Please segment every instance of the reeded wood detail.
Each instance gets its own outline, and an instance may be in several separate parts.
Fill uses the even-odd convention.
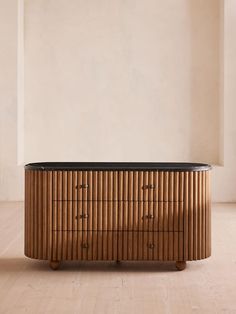
[[[78,200],[83,201],[93,200],[100,201],[151,201],[176,202],[183,201],[183,173],[175,172],[149,171],[53,171],[54,189],[53,200],[74,201]]]
[[[174,261],[178,260],[182,257],[178,247],[174,248],[173,240],[176,235],[177,240],[182,236],[182,232],[122,232],[102,231],[90,232],[63,231],[59,232],[53,232],[54,243],[53,250],[53,260],[135,260],[151,260]],[[58,239],[62,239],[60,245]]]
[[[182,204],[170,202],[147,202],[117,201],[79,201],[75,202],[71,201],[58,201],[53,203],[53,213],[52,217],[53,221],[52,230],[55,231],[133,231],[183,231],[183,221]]]
[[[56,261],[67,260],[144,260],[183,261],[203,259],[211,255],[211,211],[210,188],[210,171],[187,171],[183,172],[153,171],[50,171],[43,170],[25,170],[25,255],[32,258]]]
[[[53,204],[52,197],[52,190],[53,186],[52,181],[52,171],[44,171],[26,170],[25,173],[25,255],[29,257],[39,259],[46,260],[51,258],[52,248],[52,208]]]
[[[184,256],[183,260],[193,260],[202,259],[211,256],[211,206],[210,183],[210,172],[206,171],[200,171],[198,172],[185,172],[184,177],[184,203],[183,201],[184,209]]]

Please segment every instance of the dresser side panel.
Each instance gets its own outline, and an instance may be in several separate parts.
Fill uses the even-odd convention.
[[[53,179],[51,170],[46,172],[38,170],[25,170],[25,246],[24,251],[26,256],[32,258],[38,259],[47,260],[51,258],[52,236],[51,232],[52,216],[52,183]]]

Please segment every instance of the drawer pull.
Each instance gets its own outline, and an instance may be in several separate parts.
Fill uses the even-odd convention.
[[[80,186],[81,190],[83,188],[89,188],[89,184],[81,184]]]
[[[89,248],[89,244],[87,243],[82,243],[81,247],[82,245],[82,248],[87,248],[85,249]]]
[[[81,219],[85,219],[89,217],[89,214],[81,214],[80,217]]]
[[[154,219],[154,215],[150,214],[148,214],[144,216],[143,215],[142,219],[146,218],[149,219]]]
[[[80,189],[85,188],[89,188],[89,184],[83,184],[79,185],[79,188],[82,188]],[[76,184],[75,189],[78,189],[78,185],[77,186]]]
[[[148,244],[148,248],[150,249],[154,249],[155,245],[151,243],[152,244]]]
[[[142,189],[155,189],[155,185],[151,184],[147,185],[142,186]]]

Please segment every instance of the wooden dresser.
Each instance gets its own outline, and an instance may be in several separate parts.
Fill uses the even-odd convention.
[[[185,268],[187,261],[203,259],[209,257],[211,253],[211,229],[210,166],[206,164],[192,163],[115,163],[33,163],[25,166],[25,256],[36,259],[49,260],[52,268],[57,269],[62,260],[113,260],[117,261],[130,260],[175,261],[177,269],[181,270]]]

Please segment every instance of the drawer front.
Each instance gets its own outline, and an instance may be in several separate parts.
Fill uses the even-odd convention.
[[[184,172],[132,171],[53,171],[53,200],[64,200],[79,201],[91,200],[106,201],[115,200],[136,201],[183,201],[183,194]]]
[[[118,259],[121,260],[179,260],[183,260],[183,232],[119,232],[118,237]]]
[[[53,231],[52,238],[52,259],[57,260],[117,260],[117,250],[118,236],[117,232],[85,231]]]
[[[118,209],[118,230],[129,231],[183,231],[183,202],[119,202]]]
[[[75,202],[71,201],[57,201],[53,203],[53,231],[88,231],[86,230],[95,231],[99,230],[109,231],[118,230],[118,224],[119,202],[107,201],[104,202],[100,201],[79,201]]]
[[[183,260],[183,232],[133,232],[89,231],[85,232],[69,231],[53,231],[52,238],[52,259],[57,260]]]
[[[117,201],[108,201],[104,202],[100,201],[79,201],[75,202],[71,201],[59,201],[54,202],[53,211],[53,230],[56,231],[90,230],[107,231],[183,231],[183,202],[151,202],[125,201],[121,202]]]
[[[138,231],[162,231],[160,232],[171,231],[176,232],[183,231],[183,202],[141,202],[133,206],[138,206],[139,218],[137,227]],[[134,230],[136,230],[136,224],[134,224]]]

